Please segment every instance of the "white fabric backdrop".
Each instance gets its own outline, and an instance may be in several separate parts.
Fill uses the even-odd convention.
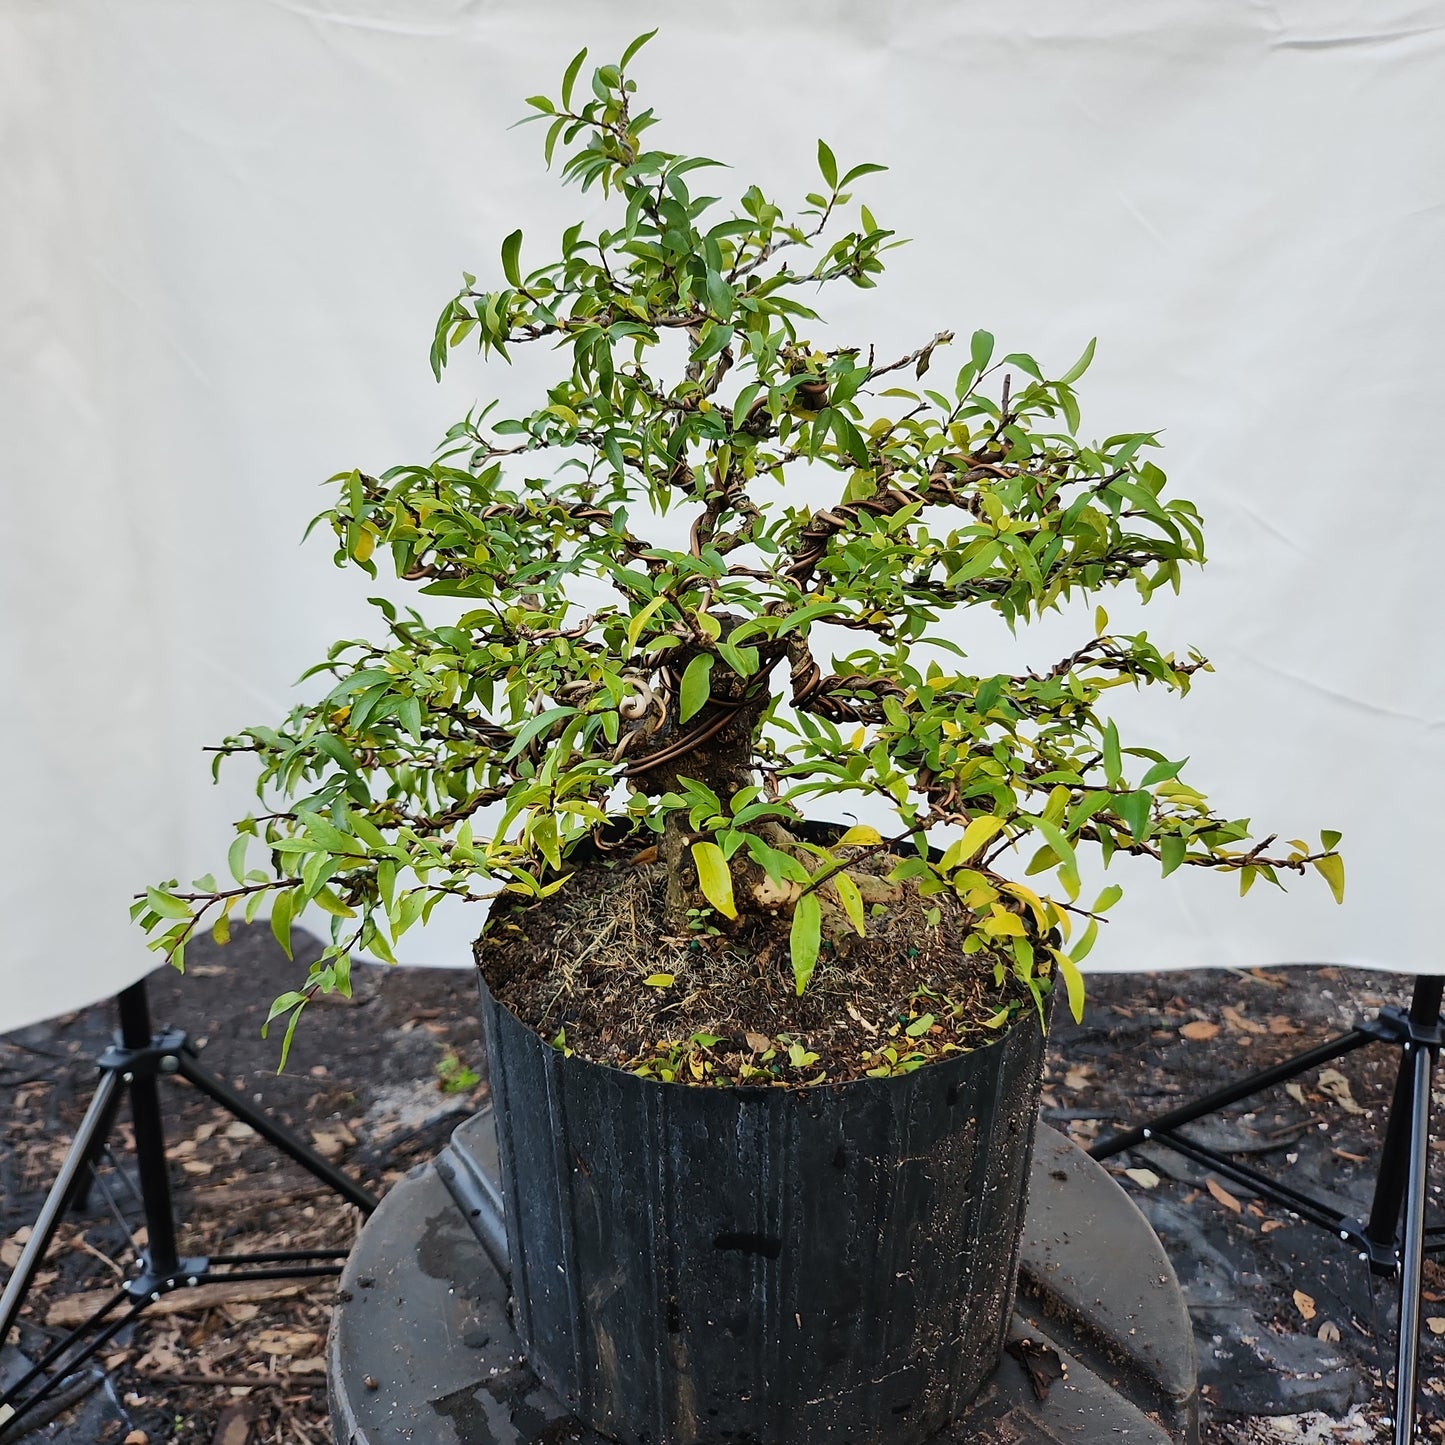
[[[0,1029],[109,995],[153,963],[125,918],[129,894],[147,879],[214,869],[249,798],[241,772],[213,790],[200,746],[288,707],[292,680],[334,639],[366,627],[365,580],[332,570],[325,538],[297,548],[331,471],[420,459],[476,396],[526,384],[461,361],[436,388],[425,363],[431,322],[464,268],[490,274],[501,237],[519,221],[539,246],[580,204],[540,170],[538,129],[505,129],[583,42],[605,60],[642,29],[664,28],[633,68],[664,119],[659,142],[732,160],[738,177],[792,195],[814,184],[814,139],[822,133],[842,159],[890,163],[868,195],[882,221],[915,238],[878,292],[849,294],[829,311],[839,330],[902,352],[946,324],[1066,367],[1096,333],[1099,357],[1084,390],[1086,430],[1164,426],[1171,486],[1204,506],[1213,564],[1148,612],[1151,635],[1204,649],[1219,667],[1182,706],[1144,695],[1127,709],[1136,738],[1181,756],[1220,805],[1292,836],[1344,830],[1350,895],[1339,910],[1314,878],[1284,896],[1260,886],[1240,905],[1230,879],[1184,871],[1161,886],[1131,868],[1128,898],[1089,962],[1104,969],[1321,960],[1407,969],[1444,967],[1429,902],[1442,861],[1445,693],[1434,541],[1445,521],[1434,434],[1445,380],[1445,4],[1391,0],[1096,0],[724,3],[675,9],[627,0],[207,0],[0,0],[0,443],[5,501],[0,517],[0,757],[6,806],[0,857]],[[464,914],[407,938],[409,962],[463,964],[478,919]],[[965,638],[985,659],[1001,644],[987,629]],[[1026,654],[1051,663],[1060,628]]]

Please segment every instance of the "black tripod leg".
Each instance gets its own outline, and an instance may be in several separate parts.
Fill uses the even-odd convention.
[[[179,1074],[303,1167],[348,1202],[354,1204],[367,1216],[374,1211],[378,1202],[372,1195],[261,1110],[256,1109],[244,1098],[202,1067],[190,1052],[181,1052]]]
[[[1416,1044],[1409,1046],[1413,1065],[1413,1095],[1410,1114],[1411,1131],[1403,1229],[1395,1411],[1395,1445],[1410,1445],[1413,1436],[1418,1377],[1419,1336],[1424,1252],[1424,1231],[1433,1055],[1430,1048]]]
[[[1162,1115],[1130,1130],[1107,1137],[1093,1145],[1087,1152],[1095,1160],[1107,1159],[1146,1140],[1155,1134],[1168,1132],[1283,1082],[1377,1040],[1376,1036],[1360,1029],[1355,1029],[1314,1049],[1249,1076],[1243,1080]]]
[[[114,1114],[123,1082],[113,1071],[102,1071],[90,1105],[47,1197],[0,1302],[0,1345],[7,1338],[24,1303],[36,1273],[89,1159],[102,1140],[101,1128]]]
[[[112,1132],[121,1101],[120,1095],[116,1094],[97,1130],[94,1145],[77,1176],[70,1198],[66,1202],[66,1212],[75,1213],[86,1209],[90,1204],[93,1191],[96,1187],[99,1165]]]

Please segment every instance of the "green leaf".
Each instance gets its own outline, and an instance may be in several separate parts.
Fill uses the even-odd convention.
[[[1160,839],[1160,847],[1162,866],[1161,876],[1167,876],[1178,868],[1183,863],[1187,850],[1187,840],[1176,834],[1169,834]]]
[[[570,706],[560,705],[548,709],[528,721],[518,732],[515,740],[504,761],[509,761],[521,755],[534,738],[563,719],[577,714],[578,708]]]
[[[245,881],[245,860],[249,839],[249,834],[241,833],[231,843],[228,853],[228,868],[236,882],[241,883]]]
[[[572,90],[581,67],[587,56],[589,50],[584,46],[569,64],[564,74],[561,93],[563,109],[570,109]]]
[[[818,142],[818,161],[820,172],[823,178],[831,190],[837,191],[838,172],[836,160],[833,153],[824,141],[820,138]]]
[[[1122,761],[1120,743],[1116,727],[1111,719],[1106,724],[1103,735],[1103,764],[1107,783],[1111,788],[1118,787],[1122,778]]]
[[[851,924],[860,937],[866,937],[864,921],[864,904],[857,886],[844,870],[832,875],[831,881]]]
[[[925,1013],[914,1020],[906,1027],[905,1032],[907,1036],[915,1038],[923,1036],[935,1024],[935,1016],[931,1013]]]
[[[987,366],[994,348],[994,336],[989,332],[980,328],[973,333],[970,344],[971,360],[976,369],[981,373]]]
[[[1174,779],[1189,760],[1185,758],[1177,762],[1163,761],[1156,763],[1145,773],[1140,782],[1140,786],[1146,788],[1162,782]]]
[[[152,887],[146,887],[146,899],[151,909],[162,917],[177,920],[189,920],[191,913],[189,905],[181,900]]]
[[[1342,833],[1335,830],[1325,829],[1320,833],[1322,846],[1325,850],[1332,850],[1337,846],[1342,837]]]
[[[840,447],[856,462],[861,466],[868,466],[869,455],[866,443],[851,421],[838,410],[830,410],[831,429]]]
[[[501,247],[501,257],[504,274],[511,285],[520,288],[522,283],[519,265],[519,255],[523,234],[521,230],[517,229],[510,233],[504,240]]]
[[[692,658],[684,672],[680,688],[679,721],[686,722],[706,704],[710,695],[710,674],[715,659],[711,653],[700,653]]]
[[[702,364],[720,354],[729,344],[733,337],[733,327],[719,323],[708,323],[711,329],[698,347],[691,355],[690,360],[692,364]]]
[[[1090,340],[1083,353],[1073,366],[1062,376],[1058,379],[1059,383],[1070,385],[1081,377],[1086,372],[1094,357],[1097,338]]]
[[[658,32],[656,28],[640,35],[631,42],[624,51],[619,62],[619,69],[625,69],[628,63]]]
[[[1115,812],[1124,823],[1131,837],[1136,841],[1142,842],[1147,838],[1152,798],[1148,791],[1136,790],[1117,799],[1115,803]]]
[[[273,897],[270,921],[272,932],[288,959],[294,958],[290,934],[295,896],[295,890],[286,890],[278,893]]]
[[[800,897],[795,905],[790,934],[790,951],[796,994],[802,996],[814,971],[821,943],[821,907],[816,894],[809,892]]]
[[[1043,817],[1031,819],[1033,827],[1043,834],[1049,846],[1059,859],[1057,874],[1071,901],[1076,900],[1081,885],[1074,847],[1059,826]]]
[[[699,842],[692,845],[691,852],[698,876],[700,888],[711,905],[730,920],[738,917],[734,900],[732,880],[727,860],[718,846],[710,842]]]
[[[1336,902],[1342,904],[1344,900],[1345,870],[1343,858],[1336,854],[1331,854],[1314,861],[1313,866],[1326,880],[1330,887]]]
[[[1123,897],[1123,888],[1116,884],[1111,884],[1102,890],[1090,911],[1097,913],[1104,913]]]
[[[1082,963],[1091,951],[1098,936],[1098,925],[1097,920],[1090,920],[1085,930],[1078,938],[1069,952],[1071,958],[1074,963]]]

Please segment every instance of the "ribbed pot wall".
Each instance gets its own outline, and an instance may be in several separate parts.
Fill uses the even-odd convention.
[[[1025,1016],[992,1045],[898,1077],[807,1089],[686,1087],[647,1080],[555,1051],[493,999],[483,985],[483,1016],[499,1139],[517,1329],[535,1373],[585,1422],[628,1445],[682,1445],[718,1441],[781,1445],[906,1445],[932,1434],[973,1397],[998,1360],[1011,1310],[1042,1064],[1043,1040],[1036,1016]]]

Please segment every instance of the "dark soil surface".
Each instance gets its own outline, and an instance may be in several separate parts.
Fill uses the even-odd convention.
[[[1385,1439],[1381,1360],[1393,1352],[1392,1282],[1372,1281],[1345,1246],[1184,1160],[1153,1149],[1109,1164],[1166,1242],[1194,1318],[1209,1444]],[[378,1190],[436,1151],[454,1126],[485,1099],[484,1083],[444,1093],[440,1075],[465,1084],[464,1066],[481,1067],[472,979],[463,971],[355,969],[355,1001],[315,1003],[303,1020],[286,1074],[275,1075],[278,1040],[257,1034],[271,997],[295,984],[298,974],[262,928],[241,930],[228,950],[197,947],[186,979],[162,969],[150,984],[154,1016],[206,1040],[202,1061]],[[1119,1121],[1132,1122],[1325,1039],[1384,1001],[1405,1001],[1408,982],[1386,975],[1303,968],[1275,972],[1094,976],[1084,1025],[1057,1017],[1043,1114],[1085,1144]],[[316,1445],[329,1440],[322,1357],[334,1285],[323,1281],[273,1297],[225,1300],[192,1313],[150,1314],[105,1349],[106,1383],[44,1433],[65,1444]],[[185,1085],[163,1085],[183,1252],[345,1246],[357,1228],[356,1214]],[[1202,1136],[1246,1146],[1251,1163],[1366,1211],[1396,1062],[1393,1049],[1377,1045],[1336,1062],[1337,1079],[1316,1073],[1199,1128]],[[114,1027],[103,1006],[0,1038],[0,1095],[7,1102],[0,1151],[0,1272],[7,1275],[88,1100],[94,1075],[86,1063]],[[130,1255],[127,1233],[99,1193],[92,1208],[65,1221],[19,1330],[18,1345],[32,1354],[61,1331],[54,1323],[82,1292],[109,1288]],[[1423,1440],[1445,1440],[1445,1271],[1426,1266]],[[138,1217],[123,1176],[102,1171],[122,1215]],[[1435,1141],[1431,1197],[1438,1217],[1445,1141]],[[1445,1091],[1436,1094],[1436,1128],[1445,1134]],[[123,1114],[116,1143],[130,1138]]]
[[[493,993],[538,1033],[595,1062],[701,1083],[764,1085],[843,1081],[909,1071],[931,1057],[989,1044],[1021,1009],[1035,1007],[1006,959],[998,986],[993,955],[960,950],[973,918],[952,895],[929,899],[885,879],[895,859],[871,856],[849,872],[863,890],[866,935],[857,936],[834,905],[835,938],[825,937],[815,970],[803,995],[795,990],[786,920],[744,919],[733,931],[669,937],[665,919],[666,871],[657,862],[598,865],[575,872],[562,892],[531,906],[510,908],[493,917],[476,953]]]

